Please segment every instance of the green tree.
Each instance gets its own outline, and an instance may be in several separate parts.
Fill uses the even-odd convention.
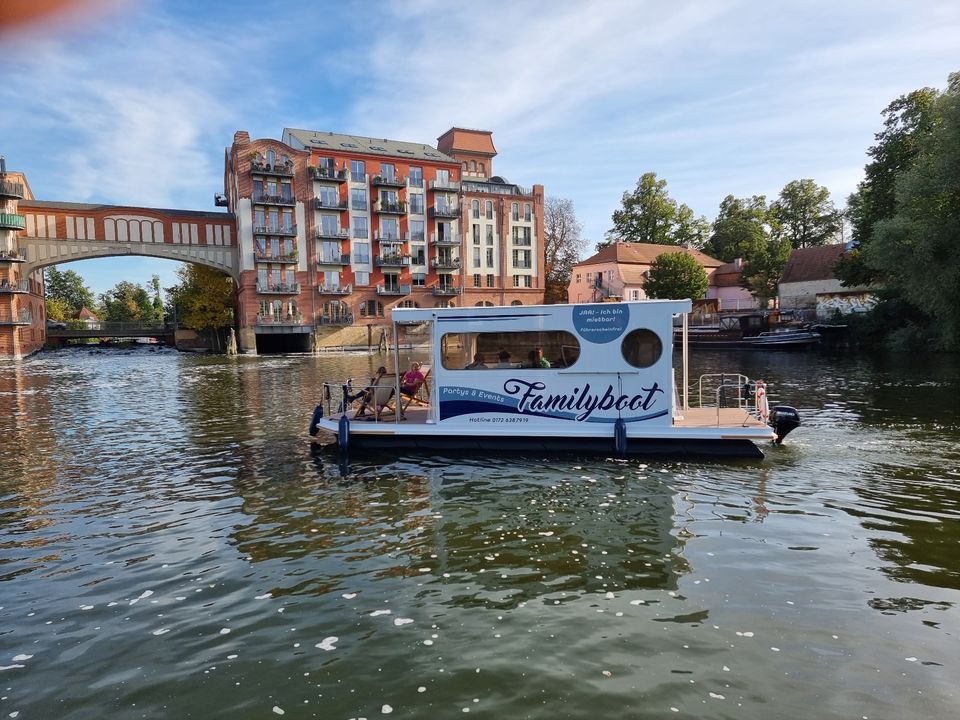
[[[620,208],[612,214],[613,226],[606,234],[606,243],[598,244],[598,248],[613,242],[629,242],[671,245],[680,245],[687,242],[698,245],[705,240],[708,226],[704,218],[695,218],[691,209],[685,205],[680,205],[668,195],[666,180],[658,180],[655,173],[649,172],[641,176],[633,192],[623,192]]]
[[[841,228],[841,216],[830,199],[828,189],[818,185],[811,179],[803,179],[790,182],[782,190],[777,200],[771,206],[771,214],[778,224],[775,233],[778,237],[787,239],[794,249],[827,244],[835,239]]]
[[[57,307],[65,308],[66,318],[75,318],[83,307],[93,308],[94,302],[94,296],[92,292],[85,284],[81,276],[72,270],[59,271],[56,266],[50,266],[44,269],[45,291],[47,300],[54,300],[58,301]]]
[[[59,298],[47,298],[45,301],[45,313],[48,320],[60,322],[64,322],[72,317],[71,309],[65,301]]]
[[[101,307],[100,314],[103,319],[109,322],[133,322],[140,321],[149,322],[153,320],[153,307],[148,293],[142,286],[126,281],[120,281],[111,290],[100,295]]]
[[[151,279],[151,287],[154,292],[154,296],[152,300],[152,317],[153,321],[158,323],[163,322],[165,313],[164,305],[160,293],[161,289],[160,278],[158,275],[153,275]]]
[[[185,326],[212,336],[216,347],[220,347],[219,331],[233,324],[234,320],[235,288],[233,280],[222,273],[209,267],[193,264],[189,264],[176,271],[181,282],[167,290],[171,305],[175,308],[178,321]]]
[[[910,166],[897,173],[895,184],[895,211],[891,217],[877,221],[871,229],[871,240],[863,246],[863,259],[867,266],[886,278],[888,287],[928,318],[927,334],[935,336],[938,348],[960,351],[960,256],[956,251],[957,240],[960,235],[960,73],[951,74],[947,91],[936,98],[933,107],[933,129],[916,138],[916,154]]]
[[[704,269],[692,255],[682,252],[664,253],[656,257],[643,284],[644,291],[648,297],[655,299],[703,299],[708,286],[708,278]]]
[[[753,254],[746,256],[741,279],[741,284],[755,296],[761,308],[768,306],[769,302],[777,297],[781,276],[792,249],[790,242],[784,238],[772,238]]]
[[[567,293],[572,267],[579,261],[579,257],[585,246],[585,240],[581,237],[582,225],[577,220],[571,200],[547,196],[544,206],[545,300],[547,304],[567,302]]]
[[[740,258],[754,257],[764,251],[767,243],[772,219],[764,196],[754,196],[748,199],[738,199],[729,194],[721,203],[718,215],[713,225],[713,231],[702,250],[707,254],[727,262]]]

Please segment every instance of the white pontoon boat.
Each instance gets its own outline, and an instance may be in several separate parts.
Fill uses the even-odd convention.
[[[692,304],[688,299],[594,304],[393,310],[393,367],[369,383],[326,382],[323,403],[315,408],[309,434],[333,433],[342,452],[386,447],[393,450],[566,451],[611,453],[764,457],[756,443],[777,442],[800,423],[796,410],[782,405],[769,410],[765,384],[737,374],[704,376],[691,384],[688,373],[686,320]],[[405,383],[401,352],[415,348],[429,357],[413,383]],[[681,365],[673,369],[674,316],[681,316]]]

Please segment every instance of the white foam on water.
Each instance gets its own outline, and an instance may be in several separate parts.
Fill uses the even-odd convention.
[[[546,531],[542,532],[539,532],[538,534],[545,537],[551,537],[555,534],[554,533],[553,531]]]
[[[151,633],[155,636],[159,636],[168,633],[170,630],[167,628],[161,628],[159,629],[154,631]]]
[[[724,695],[712,692],[709,692],[709,695],[711,698],[723,700],[726,699]]]
[[[613,592],[609,592],[609,591],[605,594],[605,598],[608,599],[615,599],[615,596]]]
[[[84,605],[79,607],[81,610],[86,611],[94,609],[95,605]]]
[[[422,641],[425,646],[431,646],[434,644],[433,640],[428,639],[426,639]]]
[[[316,644],[315,647],[326,651],[331,651],[336,649],[335,645],[340,639],[336,636],[331,636],[326,638],[321,642]]]
[[[431,568],[427,567],[423,567],[425,568],[419,568],[419,572],[422,573],[427,573],[431,572]]]
[[[909,662],[915,662],[919,659],[916,657],[910,656],[912,657],[906,657],[905,660]]]
[[[771,651],[778,652],[780,652],[780,649],[776,647],[771,646]]]
[[[139,601],[147,598],[153,595],[155,593],[151,590],[147,590],[142,592],[138,597],[130,601],[129,604],[131,606],[135,604]]]
[[[18,664],[14,664],[12,665],[4,666],[0,666],[0,671],[2,671],[12,669],[24,668],[25,666],[26,665]]]
[[[384,704],[381,708],[382,715],[383,714],[389,714],[393,712],[393,708],[389,705],[388,704]]]
[[[343,595],[342,593],[342,598],[347,599],[354,599],[357,595],[357,593],[344,593]]]
[[[413,623],[415,621],[410,618],[403,618],[399,617],[394,619],[394,626],[400,626]]]
[[[270,593],[266,593],[261,595],[255,596],[255,600],[259,600],[268,599],[272,598],[272,594]]]
[[[219,634],[221,635],[225,635],[230,633],[232,629],[228,628],[225,627],[220,629]]]
[[[377,610],[370,613],[370,617],[375,617],[383,615],[389,615],[393,612],[388,609],[386,610]]]
[[[236,654],[230,654],[232,655],[228,655],[226,659],[228,660],[232,660],[237,658],[239,656]]]
[[[636,599],[636,600],[629,601],[631,605],[642,605],[646,604],[645,600],[640,599]]]
[[[281,715],[285,714],[285,711],[277,705],[273,706],[272,711],[276,714]]]
[[[424,686],[420,686],[416,689],[418,693],[422,693],[426,692],[427,688]]]
[[[18,654],[12,658],[12,662],[23,662],[30,659],[35,656],[31,654]]]
[[[721,669],[725,672],[730,672],[730,668],[728,666],[724,665]]]

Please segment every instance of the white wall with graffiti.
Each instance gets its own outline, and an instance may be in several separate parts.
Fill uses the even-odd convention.
[[[839,315],[844,316],[859,313],[864,313],[873,309],[877,302],[877,298],[869,292],[862,291],[858,292],[817,293],[816,297],[816,314],[818,320],[829,320]]]

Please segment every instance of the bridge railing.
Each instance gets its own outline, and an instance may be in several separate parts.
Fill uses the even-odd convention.
[[[177,328],[177,324],[151,321],[97,321],[93,322],[77,321],[70,321],[66,323],[57,323],[52,325],[48,324],[48,331],[85,332],[83,331],[100,332],[107,334],[117,334],[125,332],[133,332],[142,333],[151,331],[161,333],[172,332]]]

